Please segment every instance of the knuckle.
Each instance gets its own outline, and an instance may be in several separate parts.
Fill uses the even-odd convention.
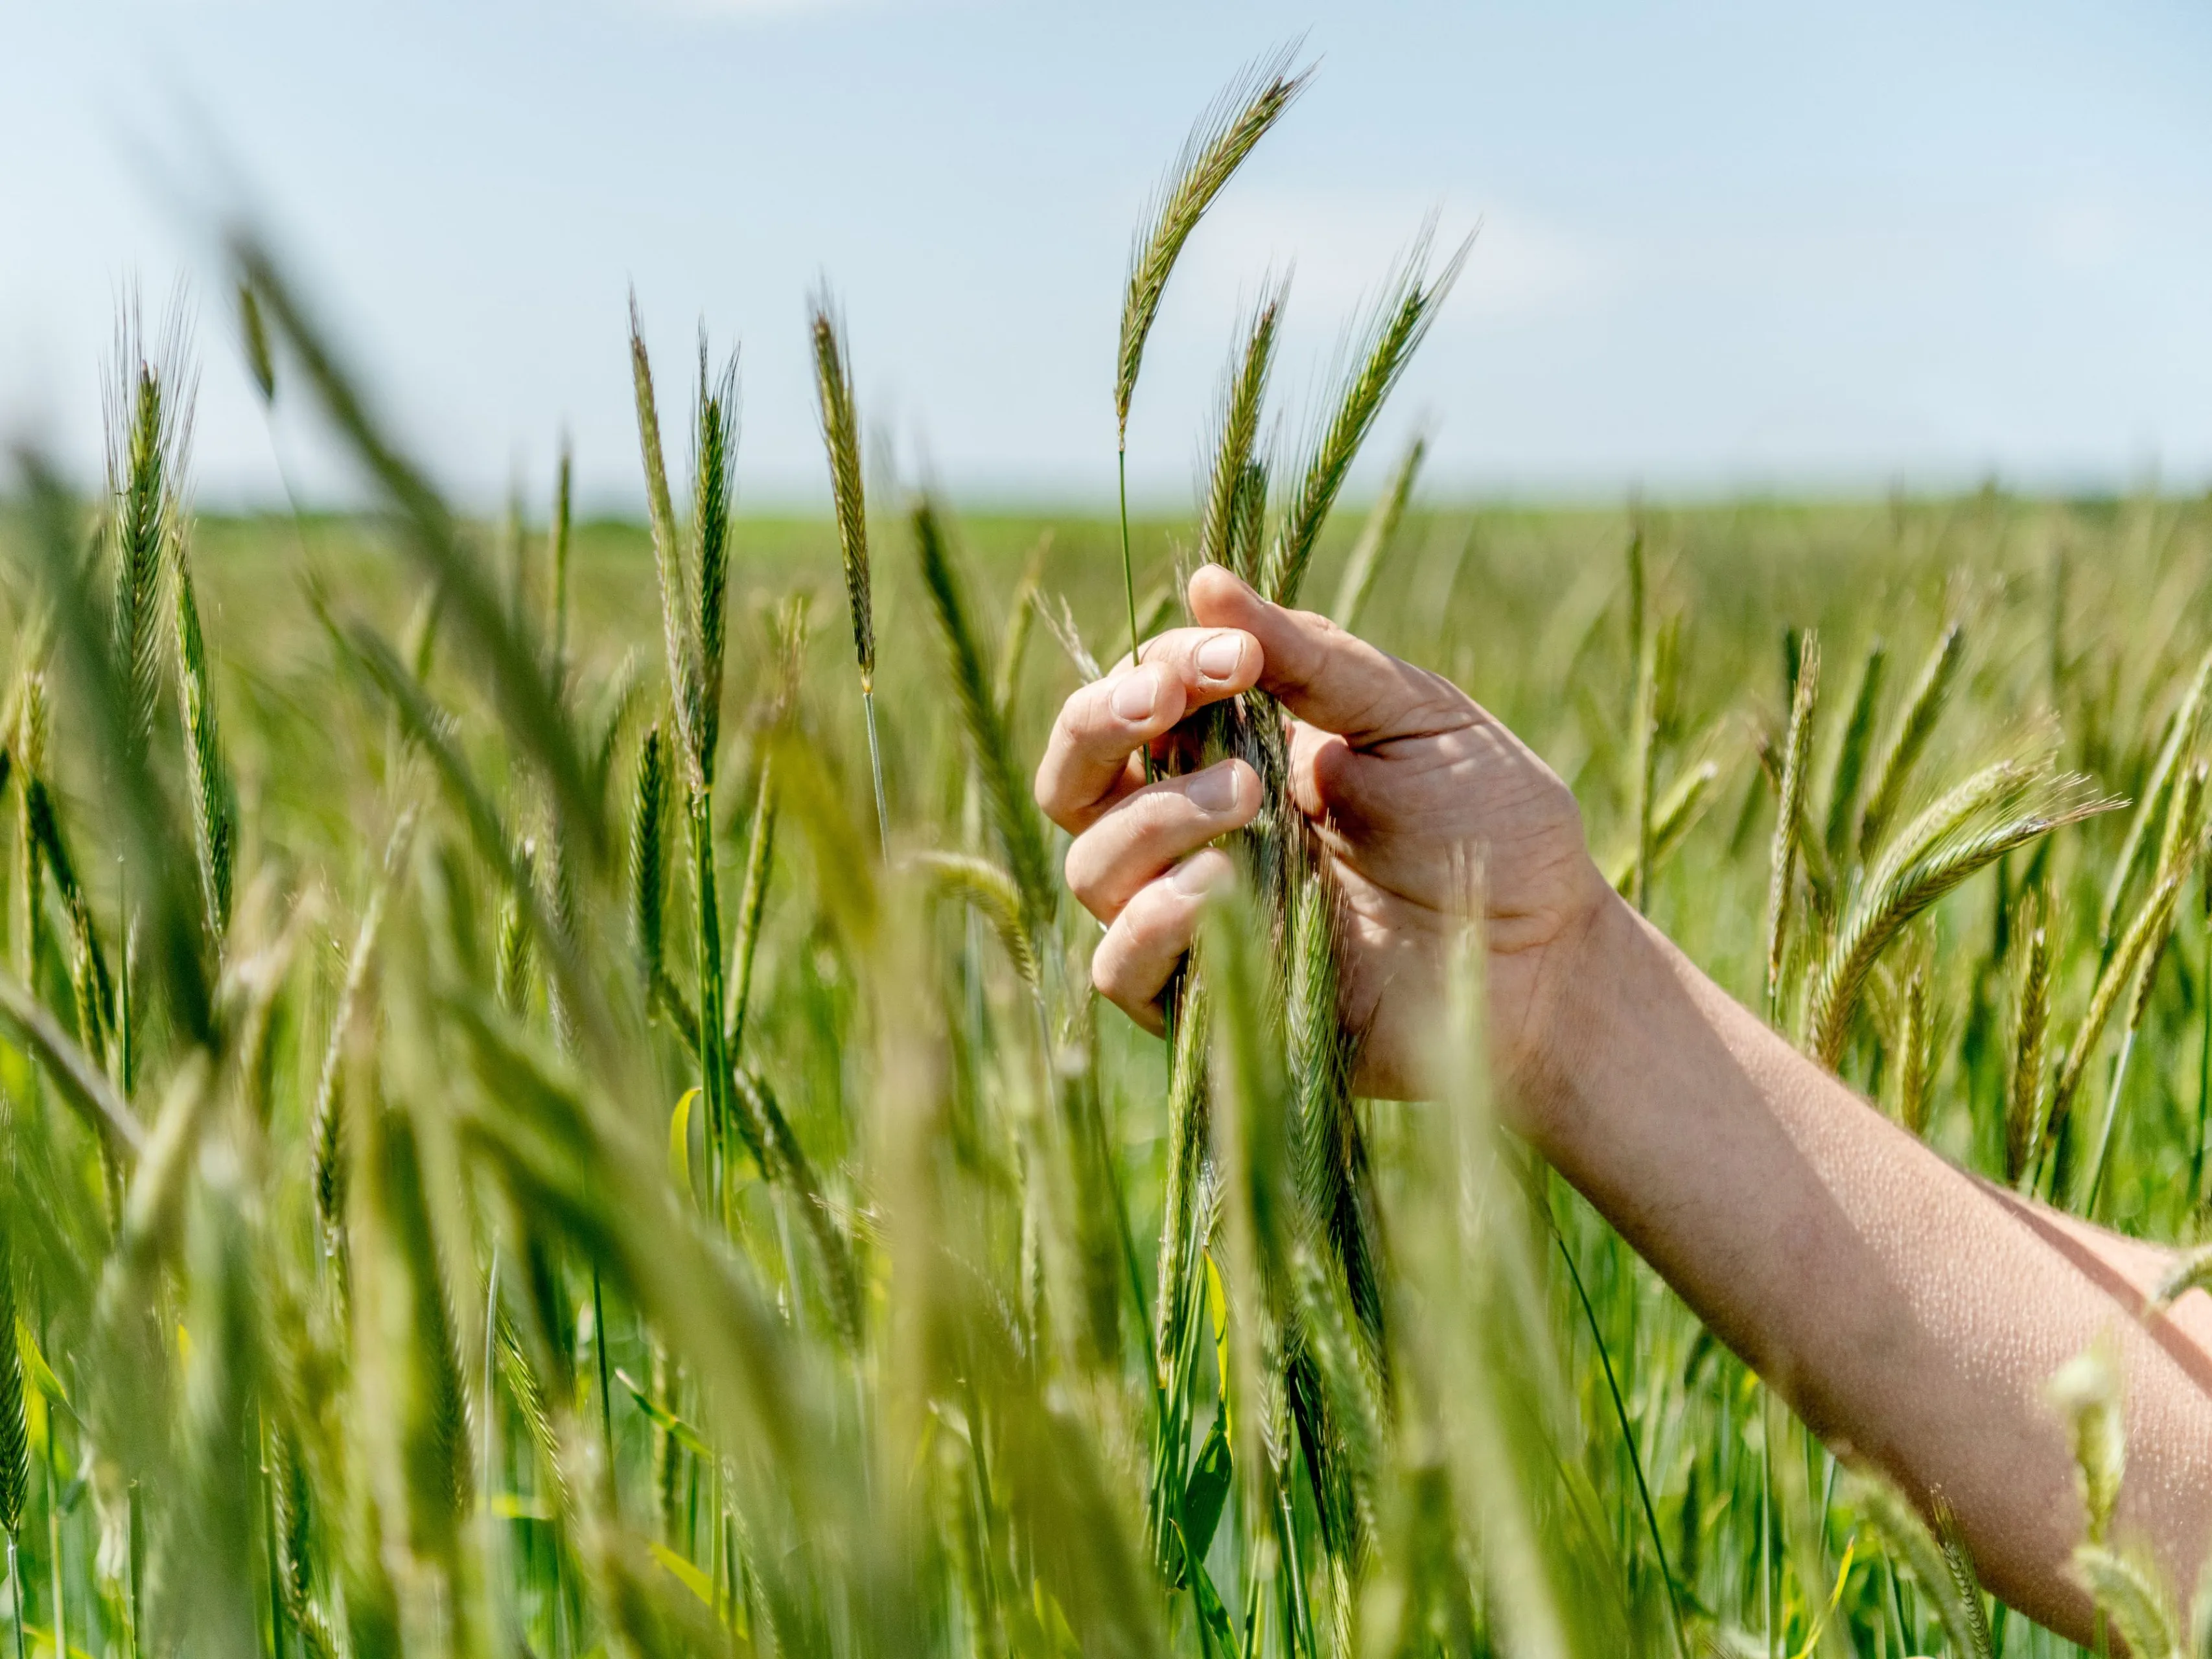
[[[1114,682],[1111,678],[1091,683],[1072,695],[1063,708],[1060,724],[1069,745],[1081,751],[1097,747],[1109,726],[1109,703]]]
[[[1063,865],[1063,876],[1066,886],[1086,909],[1097,913],[1098,871],[1088,836],[1079,836],[1070,846]]]
[[[1095,988],[1110,1001],[1126,1009],[1130,1006],[1127,997],[1128,963],[1127,954],[1115,933],[1110,931],[1093,952],[1091,966],[1091,981]]]

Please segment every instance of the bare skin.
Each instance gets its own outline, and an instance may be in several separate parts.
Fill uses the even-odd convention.
[[[2091,1608],[2066,1567],[2084,1525],[2064,1433],[2044,1397],[2050,1374],[2108,1330],[2119,1338],[2130,1452],[2117,1528],[2150,1547],[2185,1594],[2212,1540],[2212,1297],[2193,1291],[2166,1314],[2145,1319],[2146,1300],[2172,1256],[2019,1199],[1954,1168],[1883,1116],[1731,999],[1616,896],[1589,857],[1572,793],[1531,750],[1447,680],[1386,655],[1318,617],[1269,605],[1224,569],[1207,567],[1189,585],[1194,628],[1173,630],[1066,702],[1036,779],[1039,805],[1073,836],[1066,871],[1073,894],[1107,927],[1092,964],[1100,993],[1155,1031],[1163,988],[1194,937],[1206,890],[1231,869],[1211,841],[1253,817],[1260,784],[1240,762],[1146,785],[1139,756],[1198,707],[1259,684],[1294,715],[1291,783],[1299,807],[1319,823],[1352,914],[1344,976],[1345,1018],[1365,1028],[1361,1092],[1399,1097],[1430,1094],[1426,1033],[1440,994],[1462,848],[1482,849],[1493,1052],[1510,1121],[1711,1326],[1832,1444],[1879,1463],[1910,1492],[1949,1498],[1989,1586],[2018,1609],[2081,1642],[2090,1638]]]

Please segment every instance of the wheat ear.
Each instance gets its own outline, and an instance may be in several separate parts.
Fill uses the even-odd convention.
[[[2110,876],[2099,913],[2100,947],[2109,951],[2126,889],[2148,847],[2150,830],[2178,771],[2193,753],[2207,713],[2208,695],[2212,695],[2212,652],[2207,652],[2169,721],[2166,736],[2142,788],[2118,860]]]
[[[1307,84],[1312,70],[1291,71],[1297,47],[1292,44],[1250,66],[1223,91],[1199,119],[1145,215],[1142,228],[1133,243],[1116,356],[1115,396],[1117,435],[1117,479],[1122,569],[1133,661],[1140,652],[1127,512],[1127,439],[1129,413],[1146,343],[1176,260],[1205,212],[1251,152]]]
[[[1820,653],[1817,635],[1808,631],[1800,642],[1779,784],[1777,822],[1771,847],[1766,916],[1765,991],[1770,1019],[1779,1007],[1795,873],[1800,851],[1806,783],[1819,691]]]
[[[1991,783],[1972,781],[1959,792],[1962,801],[1876,866],[1847,910],[1813,988],[1807,1006],[1807,1045],[1820,1061],[1832,1069],[1838,1063],[1860,990],[1883,949],[1907,922],[1971,876],[2008,853],[2064,825],[2110,809],[2115,803],[2095,794],[2083,777],[2024,771],[2011,763],[2001,763],[1983,774]]]
[[[705,782],[700,760],[704,695],[691,621],[690,586],[669,487],[651,364],[644,341],[642,319],[634,293],[630,301],[630,348],[634,393],[647,490],[649,522],[658,568],[663,632],[679,759],[688,782],[696,789]]]
[[[1261,414],[1276,346],[1285,290],[1279,283],[1268,292],[1255,308],[1243,343],[1224,374],[1217,442],[1200,519],[1198,554],[1200,562],[1229,565],[1248,581],[1257,580],[1256,568],[1239,568],[1235,525],[1240,497],[1257,443]]]
[[[1472,238],[1462,243],[1431,273],[1429,269],[1432,234],[1425,228],[1388,282],[1369,322],[1352,343],[1353,365],[1315,441],[1269,554],[1264,586],[1270,598],[1283,605],[1295,604],[1327,518],[1363,443],[1429,330],[1472,249]]]
[[[1948,623],[1926,658],[1902,704],[1894,726],[1870,769],[1866,805],[1860,816],[1857,841],[1861,857],[1869,856],[1886,832],[1890,820],[1901,803],[1912,771],[1933,733],[1955,682],[1962,661],[1962,635],[1959,623]]]
[[[235,853],[235,791],[223,755],[213,695],[210,673],[188,555],[179,526],[172,551],[179,697],[182,708],[186,769],[191,788],[191,805],[210,941],[219,948],[228,927],[232,906]]]
[[[1953,1652],[1967,1659],[1990,1659],[1986,1637],[1977,1644],[1978,1626],[1985,1632],[1986,1619],[1969,1607],[1948,1555],[1909,1501],[1885,1478],[1871,1472],[1855,1472],[1849,1481],[1848,1499],[1879,1534],[1895,1560],[1909,1572],[1936,1613]]]
[[[873,695],[876,648],[866,504],[857,409],[841,319],[826,287],[818,292],[812,313],[811,331],[821,427],[829,467],[849,614],[862,697],[882,856],[889,860],[888,825],[883,764]]]
[[[1054,889],[1034,805],[1013,759],[1011,742],[992,692],[993,682],[960,577],[933,505],[925,498],[915,504],[910,518],[925,583],[944,642],[967,744],[982,787],[991,823],[1022,897],[1024,927],[1039,949],[1054,908]]]
[[[2018,1187],[2031,1176],[2039,1154],[2044,1125],[2051,969],[2047,925],[2032,897],[2025,901],[2013,925],[2014,939],[2026,939],[2026,953],[2019,977],[2014,1019],[2013,1054],[2004,1126],[2007,1180]]]

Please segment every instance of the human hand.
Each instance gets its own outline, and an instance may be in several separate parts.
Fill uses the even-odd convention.
[[[1363,1036],[1358,1093],[1399,1097],[1433,1093],[1430,1051],[1449,945],[1464,921],[1469,855],[1480,860],[1493,1054],[1506,1079],[1528,1083],[1548,1065],[1552,1022],[1572,959],[1614,896],[1589,857],[1573,794],[1540,759],[1447,679],[1388,655],[1319,616],[1270,605],[1227,569],[1208,565],[1192,577],[1188,600],[1198,626],[1170,631],[1147,643],[1140,665],[1123,665],[1069,697],[1036,775],[1036,800],[1051,818],[1074,836],[1065,871],[1074,896],[1108,928],[1091,964],[1097,989],[1151,1030],[1162,1029],[1161,994],[1196,931],[1205,892],[1232,872],[1227,855],[1207,843],[1251,820],[1261,806],[1260,779],[1241,759],[1146,784],[1139,752],[1166,738],[1194,710],[1256,685],[1277,696],[1291,715],[1289,781],[1295,805],[1314,823],[1345,902],[1341,1018]]]

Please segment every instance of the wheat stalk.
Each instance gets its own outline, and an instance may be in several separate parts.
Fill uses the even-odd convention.
[[[1021,896],[1024,931],[1039,949],[1057,902],[1033,802],[1013,757],[1009,737],[991,691],[992,682],[960,577],[932,504],[926,497],[915,504],[910,520],[926,586],[942,637],[967,747],[980,780],[991,825]]]
[[[2172,1604],[2172,1597],[2153,1563],[2133,1555],[2091,1543],[2076,1547],[2071,1560],[2074,1575],[2092,1596],[2101,1615],[2130,1654],[2149,1659],[2187,1659],[2188,1651],[2181,1640],[2179,1619]]]
[[[1262,586],[1277,603],[1295,604],[1328,515],[1368,434],[1430,329],[1473,247],[1471,236],[1430,272],[1432,232],[1425,228],[1386,283],[1369,321],[1350,343],[1351,368],[1310,447],[1300,478],[1268,551]]]
[[[1427,452],[1427,433],[1418,431],[1408,443],[1362,527],[1346,563],[1331,614],[1339,625],[1349,631],[1355,631],[1396,538]]]
[[[1867,775],[1872,779],[1860,819],[1857,843],[1861,857],[1870,855],[1885,835],[1890,820],[1901,803],[1911,775],[1934,731],[1955,683],[1962,661],[1962,634],[1959,623],[1946,624],[1901,704],[1895,723]]]
[[[719,372],[710,374],[708,343],[702,329],[698,344],[699,380],[695,428],[693,538],[697,556],[696,619],[699,684],[698,763],[701,775],[711,784],[718,750],[726,628],[727,592],[736,443],[737,357],[733,352]]]
[[[1825,842],[1830,861],[1839,864],[1849,856],[1851,835],[1860,803],[1859,797],[1888,661],[1887,649],[1878,641],[1870,647],[1863,663],[1831,777]]]
[[[889,861],[888,823],[882,758],[874,701],[876,647],[866,506],[857,409],[840,317],[826,286],[817,293],[811,324],[820,425],[828,461],[856,659],[860,684],[882,856]]]
[[[643,320],[634,293],[630,301],[630,348],[633,384],[652,535],[658,570],[664,646],[675,720],[678,756],[688,786],[696,793],[706,781],[702,759],[705,693],[693,618],[696,612],[691,580],[684,555],[669,486],[650,359],[643,338]]]
[[[1145,347],[1176,263],[1204,214],[1245,160],[1309,82],[1312,70],[1291,71],[1298,47],[1293,44],[1254,63],[1224,88],[1198,120],[1142,217],[1142,228],[1133,242],[1117,349],[1115,398],[1117,428],[1125,446],[1130,404],[1141,368]]]
[[[1845,1498],[1875,1528],[1894,1558],[1911,1575],[1935,1611],[1954,1652],[1971,1659],[1991,1659],[1985,1616],[1979,1608],[1978,1594],[1966,1588],[1952,1555],[1936,1539],[1907,1499],[1887,1479],[1869,1470],[1856,1470],[1849,1479]]]
[[[2087,780],[2073,775],[2054,776],[2000,762],[1934,808],[1935,817],[1909,833],[1873,872],[1841,922],[1808,998],[1806,1026],[1808,1048],[1831,1070],[1838,1064],[1860,991],[1882,951],[1906,923],[1962,882],[2006,854],[2063,826],[2111,809],[2115,803],[2094,793]]]
[[[570,577],[573,496],[573,455],[565,437],[559,452],[551,520],[547,533],[548,599],[550,675],[556,697],[565,694],[569,670]]]
[[[1199,527],[1199,562],[1229,566],[1250,582],[1258,574],[1249,558],[1241,564],[1236,527],[1241,498],[1253,460],[1285,293],[1285,285],[1276,284],[1255,308],[1242,346],[1224,374],[1216,445]]]
[[[219,948],[229,925],[234,897],[235,855],[235,792],[223,754],[205,646],[189,560],[180,526],[172,550],[179,683],[194,835],[198,854],[209,938]]]
[[[2100,946],[2109,952],[2126,890],[2148,848],[2150,831],[2177,774],[2194,754],[2212,692],[2212,651],[2208,651],[2191,678],[2180,702],[2169,719],[2166,734],[2141,792],[2119,855],[2112,870],[2099,912]]]
[[[2030,1179],[2041,1151],[2042,1134],[2047,1119],[2045,1096],[2051,967],[2047,925],[2032,898],[2024,902],[2013,926],[2014,938],[2026,939],[2026,955],[2019,976],[2014,1012],[2013,1053],[2005,1116],[2005,1176],[2015,1187]]]
[[[1312,71],[1291,72],[1297,48],[1295,44],[1254,64],[1228,86],[1200,117],[1147,209],[1133,244],[1120,330],[1114,397],[1117,434],[1117,480],[1121,555],[1132,661],[1142,650],[1135,601],[1127,509],[1127,440],[1130,409],[1147,341],[1175,264],[1202,216],[1243,161],[1304,88]]]
[[[1769,1015],[1771,1018],[1780,1005],[1795,873],[1802,844],[1803,809],[1818,696],[1820,658],[1817,635],[1808,632],[1799,646],[1778,790],[1778,811],[1771,857],[1765,932],[1765,990]]]
[[[172,545],[182,533],[181,487],[189,446],[197,378],[190,367],[181,306],[173,308],[161,343],[148,345],[134,301],[125,304],[118,324],[114,366],[106,394],[107,470],[113,588],[111,609],[113,658],[127,683],[129,729],[142,748],[150,736],[160,679],[160,597]]]
[[[2110,1017],[2171,926],[2188,872],[2185,866],[2167,873],[2144,897],[2128,927],[2114,943],[2109,957],[2093,988],[2090,1000],[2063,1054],[2051,1093],[2050,1125],[2054,1129],[2067,1114]]]

